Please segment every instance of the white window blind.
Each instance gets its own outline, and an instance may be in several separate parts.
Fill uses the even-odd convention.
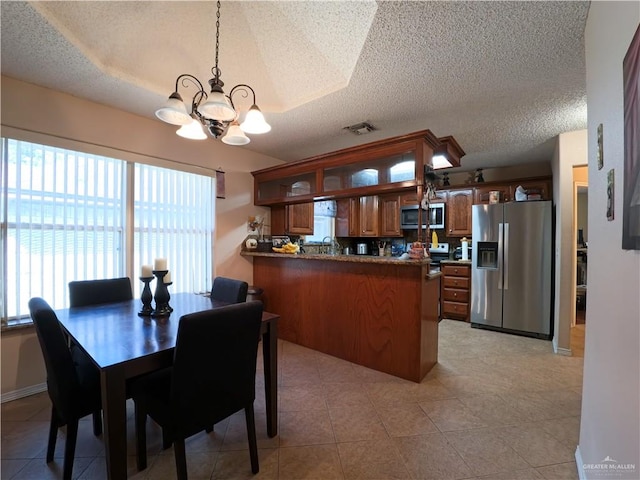
[[[136,164],[135,171],[135,192],[134,265],[153,265],[154,258],[166,258],[173,282],[169,292],[204,292],[210,289],[212,266],[212,241],[214,209],[214,178],[146,165]],[[138,294],[141,287],[138,283]]]
[[[68,285],[69,281],[130,276],[136,297],[140,292],[139,274],[141,264],[153,264],[155,257],[167,258],[173,281],[170,293],[207,291],[211,284],[215,189],[213,177],[139,164],[128,170],[126,161],[21,141],[2,138],[2,156],[0,208],[1,271],[0,312],[3,320],[28,317],[28,300],[35,296],[43,296],[55,309],[68,307]],[[127,171],[134,176],[127,183]],[[127,185],[133,185],[133,191],[127,191]]]
[[[68,299],[68,282],[75,279],[102,278],[121,276],[124,272],[123,242],[124,208],[123,189],[125,162],[118,160],[8,139],[3,139],[3,247],[3,318],[28,315],[28,299],[39,295],[58,308],[66,307]]]

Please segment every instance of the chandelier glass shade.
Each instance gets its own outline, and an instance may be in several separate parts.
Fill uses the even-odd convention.
[[[180,74],[176,80],[175,90],[164,104],[155,113],[160,120],[173,125],[182,126],[176,133],[184,138],[193,139],[202,139],[207,138],[205,128],[213,138],[219,138],[227,131],[222,140],[225,144],[234,145],[245,145],[251,141],[244,133],[255,134],[268,133],[272,128],[266,121],[262,113],[256,104],[255,91],[247,84],[238,84],[231,89],[229,95],[225,94],[223,88],[224,84],[220,78],[221,72],[218,66],[220,1],[217,1],[216,41],[215,54],[215,65],[211,70],[213,77],[208,82],[211,88],[210,93],[206,93],[202,83],[194,76],[190,74]],[[235,93],[240,93],[246,99],[251,92],[252,98],[252,104],[242,123],[238,123],[239,116],[232,99]],[[178,91],[180,86],[187,88],[193,85],[197,90],[191,101],[191,108],[190,112]]]

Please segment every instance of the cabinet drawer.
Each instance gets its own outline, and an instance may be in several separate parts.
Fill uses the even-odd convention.
[[[449,288],[445,288],[443,291],[443,297],[445,301],[464,302],[468,302],[469,298],[469,290],[464,290]]]
[[[470,270],[469,266],[461,265],[455,265],[448,264],[444,265],[441,265],[441,270],[444,276],[454,276],[469,277]]]
[[[448,301],[442,301],[442,312],[445,317],[447,314],[454,315],[459,317],[466,318],[468,309],[468,303],[464,303]]]
[[[445,276],[443,279],[443,287],[450,287],[462,289],[469,289],[470,285],[470,279],[467,277],[463,277]]]

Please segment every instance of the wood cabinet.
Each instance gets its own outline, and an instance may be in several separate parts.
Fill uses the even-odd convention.
[[[401,195],[397,194],[380,196],[372,195],[337,200],[336,233],[337,237],[402,237],[403,233],[401,229],[400,214]]]
[[[451,318],[469,321],[469,313],[470,291],[471,284],[470,280],[470,265],[464,264],[441,263],[441,270],[443,275],[441,285],[441,314],[443,318]]]
[[[380,232],[380,237],[402,237],[403,233],[401,229],[400,209],[401,201],[401,195],[396,194],[394,195],[387,195],[379,197]]]
[[[483,185],[477,185],[474,189],[474,204],[489,204],[489,193],[492,191],[499,191],[501,195],[500,202],[509,202],[515,200],[515,192],[518,186],[522,186],[528,194],[532,197],[539,195],[540,200],[552,200],[552,183],[551,178],[545,177],[540,178],[535,178],[496,183],[490,183]],[[530,198],[534,200],[539,198]]]
[[[418,205],[419,203],[417,193],[417,191],[413,190],[414,191],[406,192],[400,195],[400,205],[403,206],[409,206]]]
[[[508,202],[512,200],[511,194],[511,190],[512,190],[510,185],[486,185],[488,186],[475,187],[474,192],[474,204],[490,204],[490,192],[495,191],[499,191],[501,197],[500,202]]]
[[[312,235],[314,228],[314,205],[312,201],[311,203],[295,204],[286,206],[287,216],[286,229],[286,233],[290,234],[305,235]]]
[[[359,202],[359,215],[358,213],[359,225],[357,236],[368,237],[374,237],[379,236],[379,225],[378,202],[378,196],[372,195],[374,196],[368,196],[360,197]]]
[[[314,205],[312,201],[309,203],[288,205],[286,206],[275,206],[271,208],[271,231],[272,235],[285,235],[289,234],[300,235],[309,235],[313,234],[314,222]]]
[[[459,237],[471,235],[472,231],[471,213],[473,201],[473,189],[468,189],[452,189],[448,190],[448,194],[446,211],[447,237]]]

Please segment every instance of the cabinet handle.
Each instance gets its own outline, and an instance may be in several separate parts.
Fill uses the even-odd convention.
[[[458,273],[458,269],[457,268],[453,270],[455,271],[453,272]]]
[[[457,293],[454,293],[454,297],[457,297]]]

